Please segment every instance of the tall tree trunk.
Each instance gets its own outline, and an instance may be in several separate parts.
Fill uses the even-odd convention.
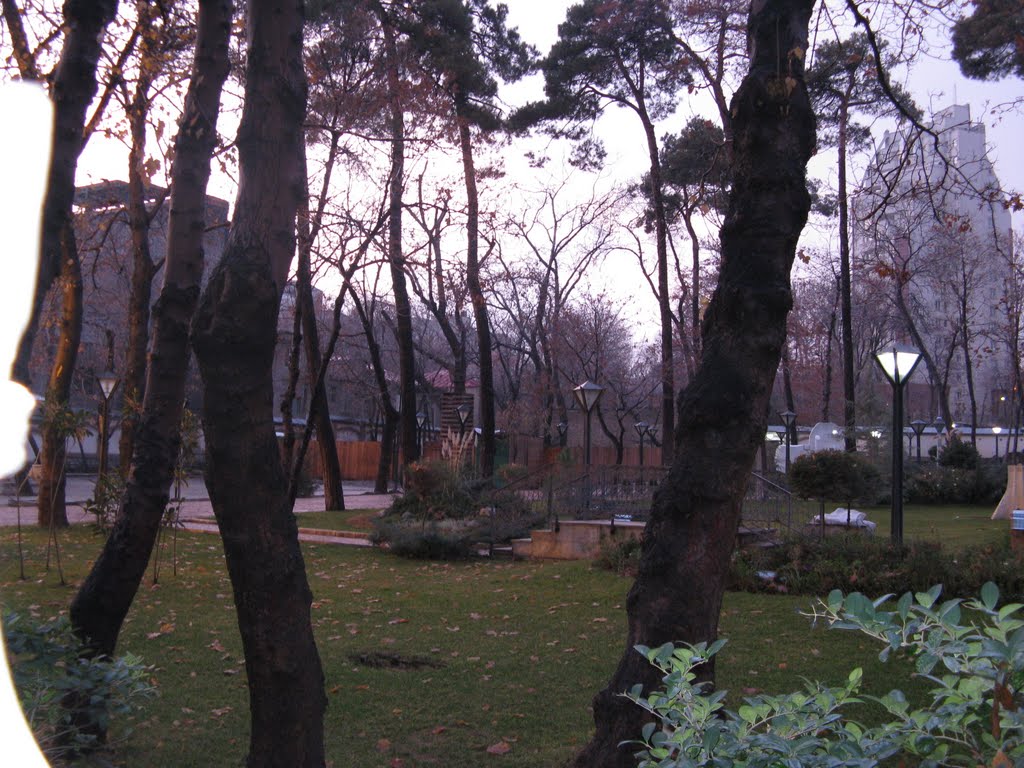
[[[852,297],[847,184],[847,132],[848,122],[847,107],[844,101],[839,122],[838,143],[838,191],[840,270],[840,293],[842,324],[842,340],[844,399],[844,435],[845,449],[850,452],[856,451],[856,407],[853,330],[852,323]]]
[[[54,106],[54,116],[51,159],[43,210],[41,252],[31,313],[20,342],[12,370],[12,379],[31,388],[29,364],[44,302],[49,289],[62,267],[62,239],[65,226],[70,222],[77,164],[83,145],[83,134],[86,112],[97,91],[96,74],[104,30],[116,13],[117,0],[70,0],[64,4],[64,43],[50,91]]]
[[[371,366],[384,419],[377,475],[375,481],[375,493],[386,493],[391,468],[392,457],[396,444],[399,420],[399,413],[391,403],[385,370],[382,360],[380,345],[374,335],[371,321],[364,305],[356,291],[349,285],[348,290],[364,330]]]
[[[659,312],[661,332],[662,436],[663,447],[662,462],[667,465],[672,462],[677,443],[675,421],[675,384],[673,354],[673,322],[669,292],[667,233],[667,225],[657,141],[653,124],[644,112],[641,116],[649,151],[651,197],[655,214]],[[699,345],[695,345],[693,353],[695,359],[699,358]]]
[[[407,464],[419,458],[419,443],[417,439],[417,409],[415,387],[415,363],[411,305],[406,284],[405,261],[402,245],[402,202],[404,178],[404,118],[398,68],[398,55],[394,32],[388,21],[382,23],[386,43],[388,95],[391,142],[391,164],[389,180],[388,239],[388,256],[396,318],[396,340],[399,358],[399,385],[400,397],[399,420],[400,445],[403,464]]]
[[[60,275],[61,307],[60,335],[46,392],[47,414],[43,429],[40,463],[42,471],[38,491],[38,525],[48,528],[51,524],[61,527],[68,525],[65,503],[66,476],[65,471],[66,441],[69,436],[69,402],[71,386],[82,330],[82,280],[78,250],[73,226],[69,218],[64,225],[62,235],[62,266]]]
[[[70,616],[77,635],[97,654],[113,655],[121,626],[141,582],[166,508],[180,441],[179,428],[183,406],[189,357],[189,327],[199,294],[203,263],[203,237],[206,226],[206,193],[222,86],[229,70],[228,51],[232,14],[232,0],[200,0],[195,58],[175,146],[164,284],[154,309],[153,350],[136,437],[136,446],[125,492],[112,529],[97,560],[71,604]]]
[[[803,64],[813,0],[770,0],[752,6],[748,27],[752,45],[751,69],[734,98],[734,175],[727,216],[721,231],[722,263],[719,283],[704,317],[702,365],[680,398],[677,451],[667,477],[655,495],[643,542],[639,574],[627,597],[628,632],[624,654],[608,686],[594,698],[595,736],[573,762],[579,768],[634,767],[633,748],[619,744],[639,737],[645,720],[643,711],[619,695],[640,683],[648,691],[660,685],[660,675],[633,647],[639,643],[655,647],[666,642],[701,642],[715,639],[729,558],[734,546],[747,479],[765,432],[767,408],[786,333],[786,318],[792,302],[789,277],[797,243],[810,206],[804,170],[815,143],[814,119],[803,81]],[[713,679],[713,667],[703,673]]]
[[[467,197],[467,286],[472,302],[477,335],[480,383],[481,444],[480,461],[481,476],[488,478],[493,475],[496,448],[495,431],[495,403],[493,377],[492,348],[487,307],[480,280],[479,249],[479,207],[469,121],[462,115],[457,116]]]
[[[830,421],[830,414],[833,378],[833,342],[835,338],[835,331],[838,317],[834,301],[829,317],[822,386],[822,406],[820,414],[821,421],[826,422]],[[837,285],[837,300],[838,298],[838,283]]]
[[[332,168],[337,151],[337,135],[333,139],[323,187],[315,219],[311,221],[309,206],[308,172],[304,152],[302,158],[303,191],[298,218],[299,245],[296,287],[307,365],[307,371],[311,395],[312,422],[307,428],[315,428],[323,473],[325,511],[345,509],[340,464],[324,379],[319,373],[320,366],[329,364],[330,360],[322,358],[317,320],[312,291],[311,253],[314,240],[319,230]]]
[[[324,766],[323,719],[326,702],[323,674],[311,624],[311,593],[274,432],[272,370],[280,300],[295,246],[295,219],[302,190],[303,122],[306,104],[306,84],[302,58],[303,8],[301,0],[276,3],[250,2],[247,17],[247,57],[244,107],[237,137],[240,176],[234,216],[223,257],[203,293],[193,323],[193,341],[204,385],[203,425],[207,451],[206,482],[221,535],[233,591],[246,664],[250,707],[250,734],[248,768]]]
[[[151,292],[155,271],[149,247],[149,233],[151,218],[146,206],[146,147],[147,121],[150,105],[149,90],[160,65],[155,56],[152,35],[146,34],[141,44],[140,73],[128,114],[131,138],[128,166],[128,214],[132,246],[132,269],[128,318],[129,337],[123,379],[123,402],[119,446],[120,474],[127,479],[131,464],[136,430],[145,386],[147,346],[149,335]],[[140,24],[150,27],[155,15],[155,6],[144,0],[137,0],[136,6]]]

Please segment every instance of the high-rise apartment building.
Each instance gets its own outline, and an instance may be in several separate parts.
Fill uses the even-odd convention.
[[[944,391],[951,416],[958,423],[985,427],[1009,421],[1015,362],[1010,341],[1013,295],[1012,233],[1010,215],[1002,202],[1004,196],[987,152],[985,124],[972,121],[969,105],[953,105],[933,115],[930,134],[886,133],[854,203],[854,269],[858,271],[859,299],[891,308],[893,336],[923,348],[928,358],[915,379],[930,383],[932,415],[941,415],[941,396]]]

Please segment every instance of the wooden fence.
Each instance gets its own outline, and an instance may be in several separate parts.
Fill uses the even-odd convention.
[[[337,441],[336,446],[343,480],[374,480],[377,474],[380,458],[380,443],[373,441]],[[323,474],[323,467],[318,442],[314,438],[310,443],[307,455],[306,466],[312,477],[322,480]]]
[[[343,480],[375,480],[380,459],[380,443],[372,441],[336,441]],[[532,472],[558,460],[561,448],[545,448],[541,439],[521,436],[513,436],[508,439],[507,463],[522,465]],[[314,438],[310,443],[306,458],[306,469],[313,478],[321,479],[323,475],[321,458],[317,442]],[[615,448],[606,446],[593,446],[591,452],[592,465],[613,465],[617,464]],[[661,462],[661,448],[644,446],[644,466],[659,466]],[[636,466],[640,465],[638,445],[624,448],[622,466]],[[423,456],[425,460],[436,460],[441,458],[441,442],[433,441],[424,446]],[[571,463],[582,466],[584,458],[582,447],[575,446],[567,449],[571,457]]]

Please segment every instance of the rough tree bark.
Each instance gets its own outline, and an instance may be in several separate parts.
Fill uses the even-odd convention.
[[[274,430],[272,368],[280,300],[295,247],[295,218],[302,192],[303,125],[307,90],[302,56],[303,6],[301,0],[248,3],[245,100],[238,132],[239,183],[234,216],[223,257],[203,293],[193,323],[193,343],[204,385],[203,425],[207,451],[206,482],[222,538],[246,662],[250,709],[249,768],[268,766],[298,768],[324,765],[323,720],[326,703],[323,674],[311,624],[312,598]]]
[[[644,538],[639,574],[627,597],[628,635],[624,653],[607,687],[594,698],[595,735],[573,762],[579,768],[624,768],[635,765],[631,747],[619,748],[620,743],[640,736],[644,713],[619,695],[639,682],[649,689],[659,685],[659,674],[634,650],[634,645],[708,641],[716,636],[727,565],[735,541],[747,479],[765,432],[767,408],[786,333],[786,318],[792,302],[789,276],[798,238],[810,209],[804,169],[815,144],[814,118],[803,81],[803,64],[813,0],[770,0],[753,4],[748,23],[752,54],[750,71],[733,99],[734,131],[733,183],[727,216],[721,231],[722,261],[720,280],[704,319],[702,362],[693,380],[679,396],[676,455],[665,481],[655,495]],[[704,674],[713,680],[713,667]]]
[[[31,311],[12,366],[12,379],[31,389],[30,360],[45,299],[57,276],[61,276],[61,335],[46,390],[51,416],[66,405],[81,335],[81,279],[79,257],[71,221],[77,163],[83,144],[86,112],[97,91],[96,72],[104,30],[116,12],[117,0],[91,2],[69,0],[64,6],[64,43],[50,88],[54,111],[50,166],[43,208],[40,257]],[[65,438],[60,425],[52,424],[44,428],[40,460],[42,471],[38,499],[38,523],[47,527],[53,519],[56,524],[66,525],[64,464]],[[4,13],[10,27],[22,76],[30,80],[40,75],[28,49],[16,3],[4,1]]]
[[[337,133],[332,138],[328,161],[316,211],[311,214],[309,203],[308,172],[304,151],[302,159],[303,192],[298,217],[298,264],[296,288],[307,366],[307,372],[311,394],[311,418],[306,429],[315,428],[323,473],[324,495],[324,507],[326,511],[340,511],[345,510],[341,470],[324,379],[319,373],[320,366],[329,364],[330,360],[321,357],[320,338],[313,298],[311,258],[312,248],[321,226],[331,174],[337,152]]]
[[[856,452],[856,381],[854,363],[854,343],[853,336],[851,270],[847,189],[847,131],[849,122],[847,105],[845,101],[841,108],[838,139],[839,234],[840,256],[840,287],[841,303],[844,400],[844,437],[845,451]]]
[[[402,231],[405,145],[404,116],[399,75],[399,57],[394,31],[389,22],[381,16],[386,49],[389,122],[391,141],[391,165],[389,179],[388,238],[388,261],[392,281],[396,320],[396,340],[399,358],[399,381],[400,403],[398,420],[401,460],[405,465],[419,458],[419,444],[417,438],[414,347],[411,304],[407,288],[402,239]]]
[[[175,146],[164,284],[154,311],[153,346],[143,404],[136,435],[134,457],[123,500],[101,554],[70,605],[72,627],[93,653],[112,655],[118,634],[143,576],[166,508],[180,441],[179,428],[184,399],[189,353],[189,326],[198,299],[203,265],[202,241],[205,228],[205,200],[222,86],[229,70],[228,51],[232,13],[232,0],[200,0],[196,49],[191,79]]]
[[[68,436],[67,408],[82,330],[83,295],[82,278],[78,250],[73,226],[69,218],[63,225],[61,242],[62,254],[59,281],[61,300],[60,335],[46,391],[47,416],[44,421],[40,462],[42,469],[38,492],[38,513],[37,522],[40,527],[68,526],[65,502],[66,479],[65,475],[66,441]]]
[[[478,344],[480,389],[481,446],[480,453],[480,475],[488,479],[493,474],[496,449],[495,428],[495,405],[493,375],[492,347],[487,306],[480,279],[479,248],[479,205],[469,120],[456,111],[467,197],[467,260],[466,282],[472,303]]]
[[[64,43],[50,91],[54,106],[54,117],[51,159],[43,210],[41,253],[31,314],[20,342],[12,370],[12,379],[26,386],[31,386],[29,363],[46,294],[62,268],[62,239],[65,226],[70,222],[77,164],[82,147],[86,111],[97,92],[96,72],[105,28],[114,17],[117,7],[117,0],[69,0],[64,5]],[[5,2],[4,9],[6,14],[9,5]]]
[[[149,333],[152,284],[156,273],[149,246],[149,234],[152,217],[146,206],[147,174],[145,170],[148,117],[151,103],[150,89],[160,68],[154,37],[159,31],[143,36],[140,46],[139,75],[128,112],[131,140],[128,164],[128,214],[132,245],[132,270],[129,303],[129,337],[124,369],[123,403],[119,445],[120,474],[126,479],[130,470],[136,430],[145,386],[147,349]],[[136,7],[140,24],[152,29],[156,16],[156,7],[145,0],[137,0]]]
[[[399,411],[392,405],[381,350],[373,331],[372,323],[364,305],[357,292],[349,285],[348,289],[358,316],[363,327],[381,411],[384,416],[384,420],[378,466],[374,489],[374,493],[386,493],[392,467],[392,458],[398,437]]]
[[[641,108],[638,112],[644,128],[650,163],[650,191],[655,220],[658,282],[659,317],[661,336],[662,434],[663,438],[662,459],[665,464],[671,463],[676,443],[675,412],[674,408],[675,392],[673,322],[669,292],[668,265],[667,224],[660,159],[654,125],[641,100],[637,99]],[[695,357],[699,354],[697,345],[694,350]]]

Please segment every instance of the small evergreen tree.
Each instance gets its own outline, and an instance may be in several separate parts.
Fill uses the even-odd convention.
[[[847,509],[847,527],[850,523],[850,507],[854,501],[868,499],[877,489],[880,478],[877,468],[861,455],[834,450],[825,450],[802,455],[792,465],[789,477],[794,490],[801,498],[818,498],[820,505],[820,519],[823,536],[825,527],[824,506],[826,498],[840,499]]]

